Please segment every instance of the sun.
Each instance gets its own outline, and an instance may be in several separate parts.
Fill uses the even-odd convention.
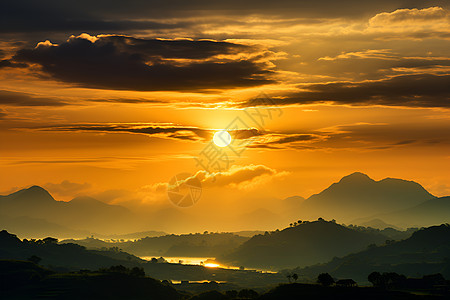
[[[216,145],[220,147],[224,147],[228,146],[231,142],[232,139],[230,134],[227,131],[223,130],[221,131],[219,131],[214,134],[213,141]]]

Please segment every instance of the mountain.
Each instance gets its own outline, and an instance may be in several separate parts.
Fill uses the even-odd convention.
[[[107,234],[115,234],[124,232],[124,224],[127,224],[126,229],[129,230],[131,224],[134,224],[136,220],[135,216],[127,209],[121,206],[115,205],[110,205],[89,197],[79,197],[67,202],[61,201],[57,201],[43,188],[37,186],[33,186],[8,195],[0,197],[0,211],[2,215],[7,215],[10,219],[7,227],[9,230],[21,232],[23,224],[19,222],[15,222],[13,218],[26,218],[27,223],[31,224],[35,224],[40,222],[39,226],[43,228],[41,234],[46,234],[56,236],[61,236],[61,229],[65,227],[68,231],[67,234],[71,234],[75,231],[97,232]],[[54,232],[51,232],[49,224],[54,224]]]
[[[342,278],[352,278],[360,282],[367,282],[367,277],[372,271],[385,272],[395,272],[414,277],[420,277],[427,274],[433,274],[440,273],[446,277],[450,277],[450,263],[449,259],[450,247],[450,225],[446,224],[438,226],[434,226],[417,231],[409,238],[401,241],[390,243],[379,247],[374,246],[358,253],[348,255],[341,258],[335,258],[331,262],[321,265],[295,269],[294,271],[312,278],[316,278],[319,273],[326,272],[335,277]]]
[[[55,268],[62,268],[66,270],[93,269],[97,269],[103,267],[108,267],[112,265],[136,266],[143,261],[129,254],[123,252],[105,251],[90,251],[81,246],[73,244],[63,244],[59,245],[52,240],[35,241],[27,240],[21,240],[15,235],[9,233],[4,230],[0,232],[0,259],[21,260],[25,260],[34,255],[41,258],[41,264],[47,266],[52,266]]]
[[[450,222],[450,196],[433,199],[420,204],[411,208],[384,215],[380,215],[379,217],[388,222],[396,224],[407,224],[417,226],[429,226],[444,223]]]
[[[240,246],[233,252],[220,258],[219,261],[238,266],[278,269],[296,266],[304,266],[327,261],[336,256],[341,256],[355,251],[359,251],[365,248],[370,244],[375,243],[380,243],[386,241],[386,236],[373,232],[364,232],[351,229],[335,223],[322,220],[311,222],[304,222],[294,227],[287,228],[281,231],[267,232],[263,235],[259,235],[255,236]]]
[[[380,219],[373,219],[357,224],[361,226],[375,228],[383,230],[383,229],[390,228],[396,229],[398,230],[399,228],[393,225],[389,224]]]
[[[232,233],[210,233],[206,232],[202,234],[198,233],[177,235],[173,234],[169,235],[154,237],[147,237],[134,241],[114,241],[116,242],[104,241],[93,238],[89,238],[78,240],[71,239],[62,241],[61,243],[72,243],[80,245],[90,249],[96,249],[117,247],[135,255],[142,256],[197,257],[215,257],[231,251],[249,239],[249,237],[240,236]]]
[[[280,214],[285,218],[283,219],[292,220],[298,218],[299,214],[299,211],[303,210],[302,209],[302,205],[303,203],[306,199],[300,196],[291,196],[280,201],[280,206],[279,210]]]
[[[147,237],[157,237],[161,236],[168,235],[168,233],[161,231],[142,231],[140,232],[136,232],[124,234],[101,235],[95,235],[102,239],[106,239],[123,240],[121,239],[128,240],[134,240],[141,239]]]
[[[362,173],[357,172],[342,178],[339,182],[335,183],[320,193],[312,196],[302,202],[301,208],[298,212],[300,218],[315,219],[318,217],[333,218],[345,222],[358,218],[409,208],[435,198],[419,184],[415,182],[398,179],[388,178],[378,181],[374,180]]]
[[[4,215],[0,215],[0,228],[7,230],[11,232],[15,232],[18,236],[22,237],[43,238],[50,236],[54,236],[62,238],[70,237],[73,238],[83,238],[92,234],[86,230],[74,230],[70,228],[54,223],[41,219],[26,216],[12,217]]]

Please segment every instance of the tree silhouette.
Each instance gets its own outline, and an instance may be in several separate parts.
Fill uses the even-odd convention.
[[[293,275],[289,274],[286,276],[288,279],[289,283],[291,283],[292,276]]]
[[[251,289],[243,289],[238,293],[238,297],[240,298],[247,299],[253,299],[258,297],[258,293],[255,291]]]
[[[298,275],[295,273],[293,274],[292,275],[292,279],[294,279],[295,283],[298,279]]]
[[[48,238],[45,238],[42,240],[44,244],[56,244],[58,243],[58,239],[50,237],[46,237]]]
[[[145,277],[145,272],[143,268],[135,267],[131,269],[130,274],[131,276],[140,277]]]
[[[42,259],[39,257],[35,255],[32,255],[32,256],[27,259],[27,260],[36,264],[38,264]]]
[[[232,299],[236,298],[238,296],[238,292],[235,290],[229,290],[225,292],[225,295]]]
[[[320,273],[317,280],[318,283],[323,285],[324,286],[329,286],[333,284],[335,282],[331,275],[330,275],[327,273]]]
[[[378,272],[372,272],[368,277],[368,281],[372,283],[374,287],[380,287],[382,284],[382,275]]]

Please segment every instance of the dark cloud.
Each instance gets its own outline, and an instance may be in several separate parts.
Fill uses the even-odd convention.
[[[0,105],[19,106],[58,106],[69,105],[60,99],[54,98],[39,97],[31,94],[19,92],[15,92],[3,90],[0,90]]]
[[[403,141],[402,141],[392,144],[398,146],[411,144],[417,142],[416,140],[405,140]]]
[[[232,55],[244,51],[249,52],[257,50],[246,46],[223,42],[203,41],[143,39],[121,36],[102,36],[95,41],[94,37],[85,35],[81,37],[74,37],[59,45],[53,45],[48,42],[39,44],[36,48],[19,50],[14,57],[15,62],[35,63],[41,66],[42,70],[58,80],[86,87],[108,89],[145,91],[176,90],[198,91],[214,89],[257,86],[273,82],[267,76],[271,74],[266,65],[253,59],[246,59],[236,60],[223,58],[219,59],[215,55]]]
[[[59,32],[81,32],[85,31],[112,32],[132,30],[170,29],[187,26],[183,23],[171,23],[154,21],[138,20],[132,20],[133,16],[120,15],[121,9],[117,7],[117,18],[112,20],[106,16],[102,19],[102,11],[107,12],[109,5],[105,3],[103,8],[95,6],[93,1],[62,1],[50,0],[38,2],[31,0],[4,0],[0,2],[0,33],[14,33]],[[122,9],[127,5],[122,2]]]
[[[327,138],[327,134],[319,133],[321,134],[303,133],[265,133],[260,139],[256,139],[247,147],[252,148],[259,148],[276,150],[285,149],[300,149],[311,148],[304,143],[312,143],[317,142],[323,140]]]
[[[92,102],[109,103],[118,103],[139,104],[146,104],[144,103],[150,104],[148,103],[155,104],[166,104],[169,102],[168,101],[152,99],[136,98],[106,98],[104,99],[90,99],[88,100]]]
[[[377,105],[396,106],[419,107],[450,107],[450,75],[441,75],[419,74],[417,75],[411,75],[399,76],[388,79],[376,81],[353,82],[344,82],[317,84],[307,85],[302,87],[305,91],[299,92],[283,97],[273,97],[273,101],[278,105],[303,104],[308,104],[330,102],[337,104],[358,105]],[[244,103],[245,106],[251,103]]]
[[[282,0],[278,1],[264,0],[237,0],[223,1],[193,0],[189,1],[181,0],[130,0],[125,3],[118,0],[98,0],[94,1],[80,0],[68,0],[64,1],[50,0],[43,1],[25,0],[1,0],[0,5],[0,32],[6,33],[31,32],[76,32],[91,31],[114,32],[132,30],[166,29],[186,27],[190,24],[182,23],[170,23],[161,19],[176,18],[185,18],[211,16],[243,16],[251,14],[272,15],[291,17],[325,18],[348,17],[358,18],[386,11],[392,11],[398,8],[416,7],[420,8],[434,6],[448,6],[448,2],[444,0],[388,0],[370,1],[348,0],[337,1],[331,0],[318,0],[313,2],[305,0]]]
[[[179,140],[197,141],[201,140],[205,140],[212,137],[213,131],[207,129],[203,129],[195,127],[166,125],[167,126],[157,125],[148,125],[142,124],[138,125],[134,124],[78,124],[74,125],[66,125],[38,128],[39,130],[61,131],[67,131],[104,132],[117,133],[119,132],[137,134],[143,134],[149,136]]]
[[[20,63],[14,62],[10,60],[6,59],[2,60],[0,60],[0,69],[3,68],[7,67],[14,68],[24,68],[28,66],[28,65],[24,63]]]
[[[147,136],[167,139],[188,141],[195,142],[206,142],[211,141],[216,130],[187,126],[166,125],[126,124],[85,124],[65,125],[45,127],[33,128],[39,130],[62,131],[74,131],[116,133],[121,133],[142,134]],[[242,128],[244,129],[230,130],[229,132],[233,139],[240,140],[252,139],[250,143],[244,142],[244,146],[251,148],[261,148],[278,149],[297,148],[299,143],[310,142],[316,142],[326,138],[326,135],[297,133],[284,133],[262,132],[255,128]]]

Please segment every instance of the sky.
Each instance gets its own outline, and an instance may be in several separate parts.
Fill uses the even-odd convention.
[[[231,215],[236,211],[252,214],[262,209],[274,212],[278,200],[294,195],[308,197],[353,172],[360,171],[377,180],[390,177],[417,181],[435,196],[449,195],[450,139],[450,6],[448,1],[393,0],[365,1],[348,0],[212,1],[156,1],[130,0],[124,5],[122,1],[61,1],[3,0],[0,6],[0,195],[33,185],[43,186],[58,200],[68,201],[77,195],[89,195],[107,203],[123,205],[133,210],[148,213],[175,209],[184,214],[205,216],[204,227],[221,215]],[[178,209],[169,201],[166,189],[170,179],[184,172],[202,183],[202,196],[194,206]],[[233,144],[220,150],[211,143],[214,133],[224,129],[230,132]],[[221,163],[205,162],[205,154],[213,146]]]

